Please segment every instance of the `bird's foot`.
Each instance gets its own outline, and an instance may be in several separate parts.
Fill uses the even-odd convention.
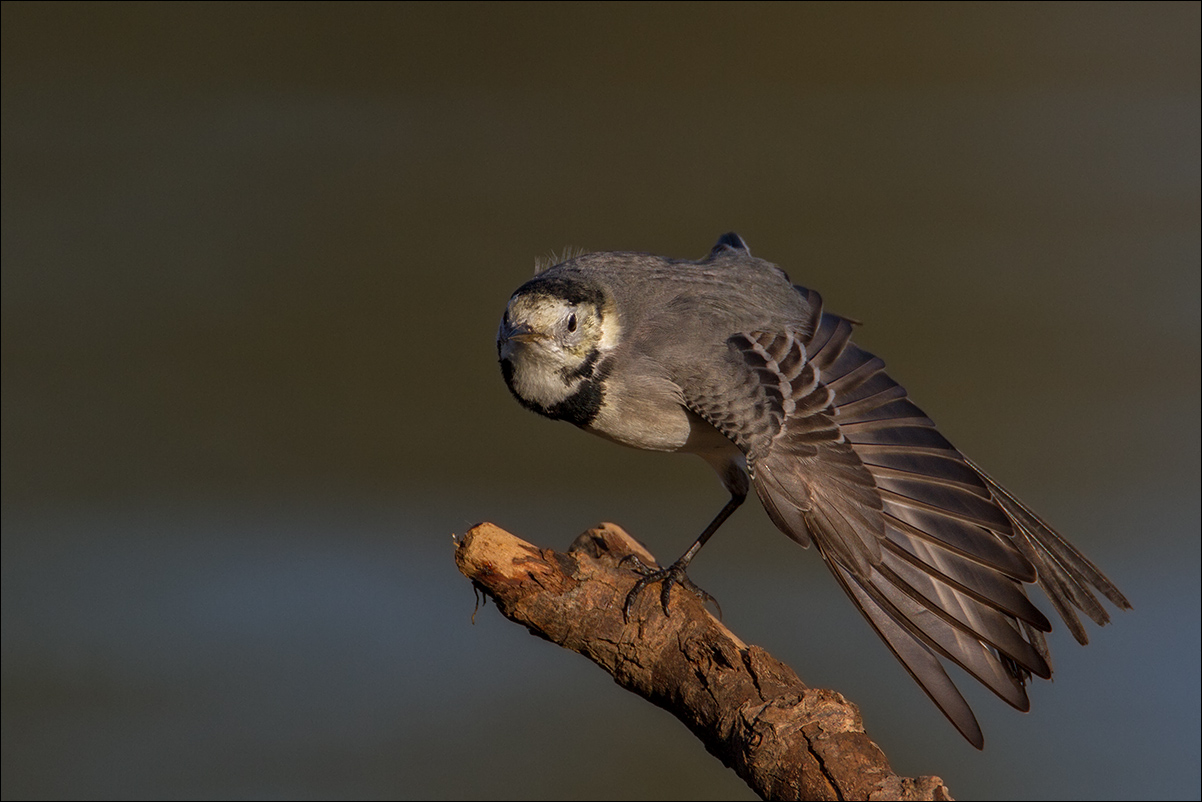
[[[669,606],[671,590],[674,585],[679,585],[706,603],[712,603],[717,610],[719,620],[722,616],[721,606],[713,596],[695,584],[686,573],[687,563],[679,561],[664,569],[653,569],[646,565],[636,555],[628,555],[620,564],[628,564],[642,576],[628,593],[623,608],[624,620],[629,621],[632,608],[639,595],[649,586],[657,582],[661,583],[660,600],[665,615],[670,616]]]

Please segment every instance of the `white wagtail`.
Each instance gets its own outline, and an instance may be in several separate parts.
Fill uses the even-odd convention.
[[[715,469],[732,497],[681,558],[665,570],[648,570],[626,599],[625,614],[648,583],[660,582],[665,614],[674,583],[709,599],[685,574],[690,560],[754,488],[776,527],[805,547],[812,541],[841,586],[916,681],[967,740],[980,749],[984,739],[972,711],[944,671],[940,656],[957,664],[1009,704],[1024,711],[1030,708],[1024,685],[1031,675],[1049,679],[1052,668],[1044,635],[1052,626],[1025,594],[1024,583],[1038,583],[1080,644],[1088,638],[1073,606],[1101,626],[1110,620],[1093,590],[1125,610],[1131,605],[1088,559],[948,442],[884,369],[884,361],[851,343],[852,322],[823,310],[819,293],[793,284],[778,266],[754,257],[738,234],[728,233],[701,260],[692,262],[627,251],[583,254],[544,270],[513,293],[498,331],[498,348],[503,377],[517,400],[534,411],[628,446],[649,450],[695,452]]]

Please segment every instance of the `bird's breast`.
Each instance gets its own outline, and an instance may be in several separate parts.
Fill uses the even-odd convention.
[[[661,451],[675,451],[683,449],[690,439],[693,425],[688,412],[681,404],[679,388],[668,380],[653,375],[627,371],[611,374],[603,380],[601,387],[602,402],[592,422],[583,428],[590,432],[624,445],[646,450]]]

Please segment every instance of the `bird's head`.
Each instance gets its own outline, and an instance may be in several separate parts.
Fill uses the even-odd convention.
[[[503,374],[510,389],[520,402],[533,410],[552,417],[565,417],[555,411],[599,379],[597,369],[601,358],[615,345],[618,323],[600,288],[580,278],[551,276],[545,274],[520,287],[511,298],[499,327],[497,338],[498,353]]]

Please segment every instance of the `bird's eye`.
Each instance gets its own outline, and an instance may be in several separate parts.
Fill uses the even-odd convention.
[[[573,313],[568,316],[567,321],[567,329],[569,333],[576,332],[578,325],[577,316]]]

